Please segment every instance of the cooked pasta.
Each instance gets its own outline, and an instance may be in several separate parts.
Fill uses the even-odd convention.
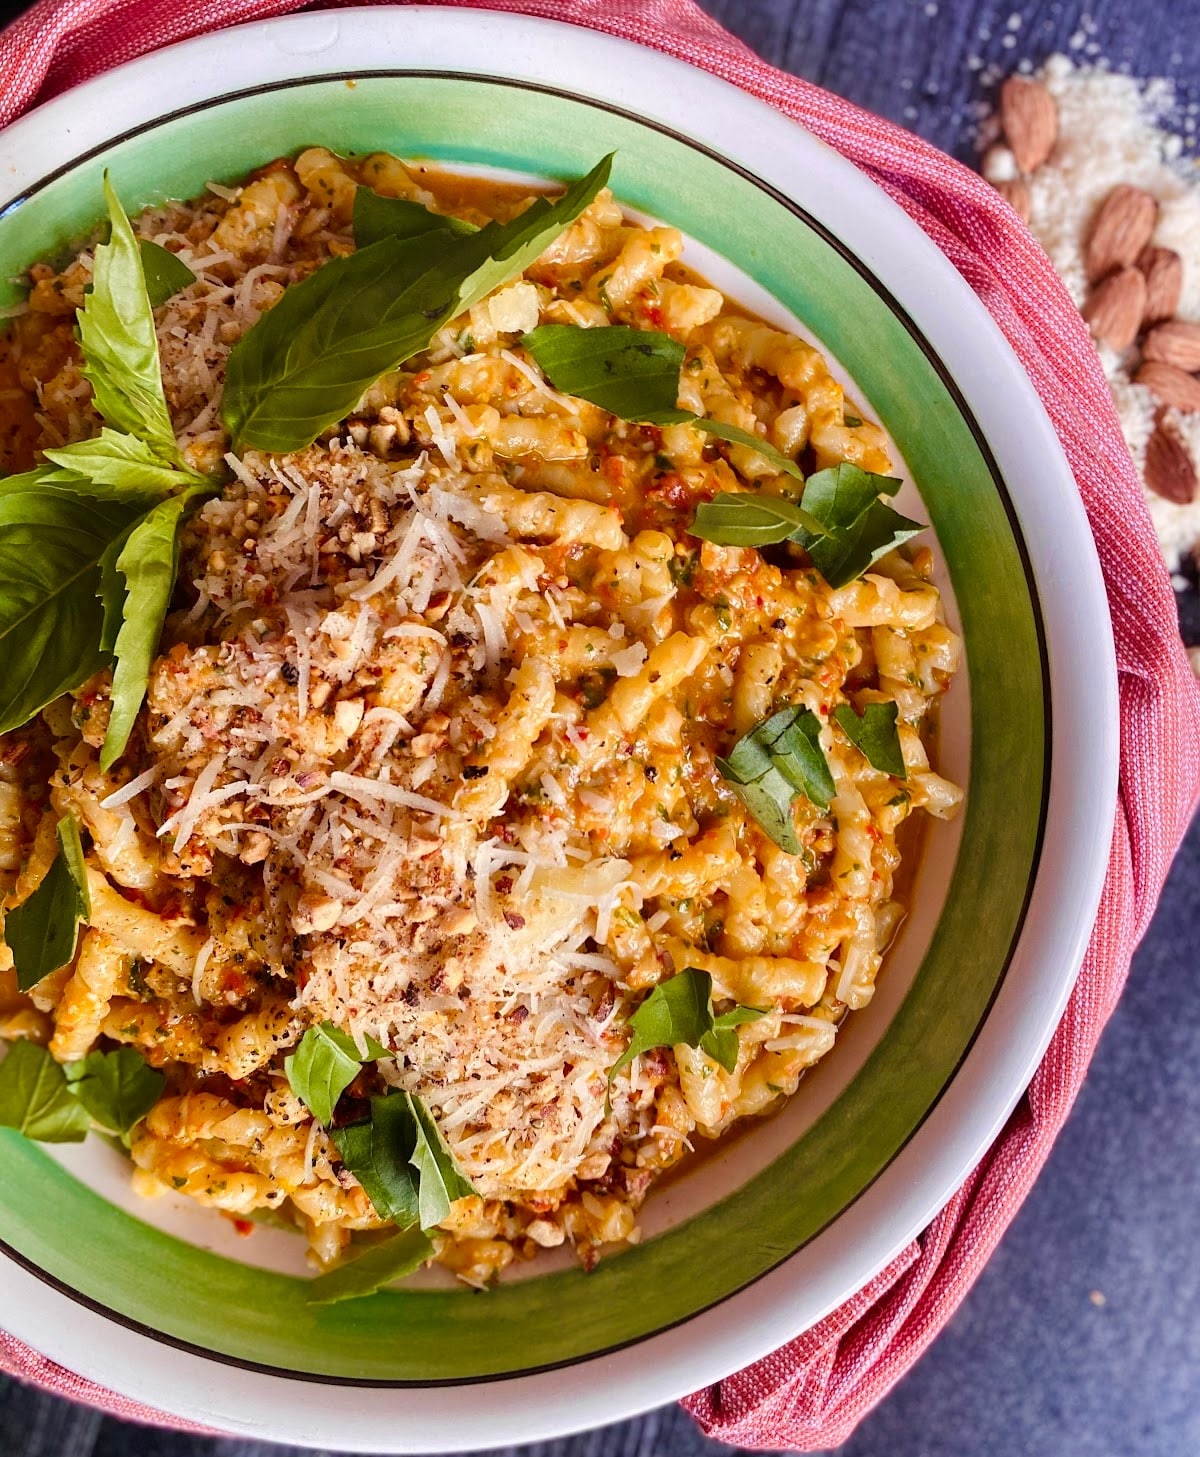
[[[332,1023],[364,1054],[337,1118],[343,1122],[391,1087],[419,1096],[473,1190],[432,1231],[438,1259],[467,1283],[485,1284],[509,1263],[570,1240],[589,1266],[603,1246],[637,1238],[636,1214],[655,1178],[703,1139],[778,1106],[834,1044],[843,1014],[866,1004],[899,920],[897,833],[914,808],[949,816],[962,794],[929,766],[929,715],[959,665],[959,641],[945,624],[927,550],[891,550],[854,581],[832,588],[798,544],[762,550],[698,539],[689,529],[695,507],[723,493],[786,494],[775,450],[812,472],[846,463],[889,471],[886,436],[844,392],[817,348],[748,317],[683,267],[680,233],[630,222],[606,190],[525,271],[440,328],[428,349],[373,383],[352,413],[300,451],[234,450],[217,410],[229,349],[299,280],[353,248],[352,216],[358,184],[479,224],[521,212],[521,190],[414,169],[382,154],[352,163],[316,147],[233,188],[141,213],[135,230],[180,256],[197,278],[155,311],[167,404],[186,460],[226,480],[185,525],[179,583],[127,752],[107,771],[99,766],[112,695],[108,668],[0,742],[0,872],[11,912],[47,875],[60,817],[73,814],[83,831],[91,909],[73,962],[22,996],[0,951],[0,1037],[34,1039],[67,1064],[98,1048],[133,1047],[167,1076],[162,1097],[131,1135],[138,1190],[186,1195],[238,1219],[275,1210],[306,1232],[317,1267],[337,1262],[358,1233],[387,1227],[336,1141],[289,1085],[284,1064],[308,1029]],[[20,384],[0,398],[4,469],[27,470],[44,451],[101,429],[72,328],[93,272],[87,248],[62,268],[34,267],[29,300],[0,345],[0,366]],[[546,323],[661,331],[685,348],[679,404],[763,442],[723,441],[689,423],[634,424],[556,387],[520,340]],[[788,810],[795,851],[772,838],[720,767],[737,740],[789,705],[814,715],[833,790],[827,806],[799,794]],[[711,978],[714,1015],[743,1007],[727,1064],[690,1042],[644,1050],[613,1073],[643,1000],[688,967]],[[835,720],[835,709],[894,703],[905,778],[875,766]]]

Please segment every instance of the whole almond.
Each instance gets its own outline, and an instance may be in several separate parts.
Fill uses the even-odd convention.
[[[1160,402],[1173,407],[1184,413],[1200,412],[1200,379],[1171,365],[1153,361],[1143,362],[1134,377],[1135,382],[1150,389]]]
[[[1101,279],[1112,270],[1132,265],[1150,241],[1158,217],[1158,203],[1150,193],[1128,184],[1121,184],[1112,190],[1101,205],[1093,220],[1085,252],[1085,265],[1088,278],[1093,281]]]
[[[1135,267],[1126,267],[1108,276],[1093,289],[1082,310],[1083,317],[1089,324],[1094,337],[1119,352],[1129,347],[1137,336],[1145,305],[1146,285],[1144,275]]]
[[[993,185],[996,191],[1004,198],[1023,221],[1028,223],[1031,212],[1031,196],[1029,187],[1023,178],[997,181]]]
[[[1056,103],[1047,89],[1039,82],[1012,75],[1003,84],[1000,95],[1000,117],[1005,136],[1022,172],[1028,173],[1045,163],[1058,138],[1058,116]]]
[[[1178,253],[1169,248],[1150,246],[1143,250],[1137,261],[1147,280],[1147,299],[1143,327],[1148,327],[1173,317],[1178,307],[1182,291],[1183,277],[1182,261]]]
[[[1175,432],[1158,422],[1147,441],[1143,471],[1143,475],[1146,485],[1159,496],[1180,505],[1190,504],[1195,498],[1198,484],[1196,470],[1186,449]]]
[[[1179,320],[1172,320],[1158,324],[1148,333],[1143,343],[1143,355],[1145,359],[1170,365],[1189,373],[1200,370],[1200,324]]]

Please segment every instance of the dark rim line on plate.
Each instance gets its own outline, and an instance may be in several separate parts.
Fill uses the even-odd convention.
[[[882,281],[833,233],[796,202],[740,164],[664,124],[640,116],[614,104],[535,82],[443,70],[397,68],[335,72],[258,85],[193,103],[105,140],[52,171],[0,209],[0,222],[57,179],[125,141],[185,117],[249,97],[340,80],[407,78],[478,82],[534,92],[595,108],[656,132],[704,156],[741,177],[799,219],[850,264],[909,333],[952,398],[985,463],[1003,507],[1024,572],[1039,650],[1045,731],[1038,827],[1020,911],[991,996],[960,1058],[923,1114],[878,1172],[813,1234],[750,1280],[708,1304],[654,1330],[577,1357],[509,1372],[421,1380],[359,1378],[321,1374],[261,1363],[215,1351],[161,1331],[78,1292],[11,1247],[0,1236],[0,1252],[60,1294],[135,1333],[212,1362],[262,1374],[323,1385],[377,1389],[418,1389],[477,1385],[518,1380],[579,1365],[659,1337],[711,1311],[765,1279],[820,1235],[867,1192],[902,1152],[940,1102],[972,1050],[1005,981],[1025,923],[1044,844],[1050,787],[1052,720],[1049,667],[1042,608],[1025,540],[1010,496],[986,437],[953,377],[920,328]]]

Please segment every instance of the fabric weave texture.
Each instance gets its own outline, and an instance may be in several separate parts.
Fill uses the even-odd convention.
[[[942,250],[987,306],[1037,388],[1071,465],[1092,528],[1105,578],[1116,641],[1121,715],[1120,791],[1106,882],[1087,954],[1069,1005],[1030,1087],[992,1148],[921,1237],[843,1306],[768,1358],[685,1401],[686,1407],[711,1436],[745,1447],[823,1450],[840,1444],[921,1355],[965,1297],[1032,1186],[1074,1101],[1103,1028],[1120,997],[1134,949],[1148,925],[1170,863],[1200,796],[1200,692],[1178,637],[1174,599],[1132,463],[1086,328],[1044,254],[1005,203],[981,178],[906,131],[761,61],[688,0],[440,0],[444,4],[516,12],[569,22],[633,40],[691,62],[764,100],[841,152],[892,197]],[[92,76],[169,43],[215,29],[299,10],[303,0],[42,0],[0,35],[0,125]],[[126,1418],[197,1430],[83,1381],[0,1332],[0,1368],[50,1390]]]

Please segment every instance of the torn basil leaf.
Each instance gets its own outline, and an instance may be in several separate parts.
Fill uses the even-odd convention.
[[[362,1253],[312,1280],[306,1287],[305,1298],[309,1304],[330,1304],[371,1294],[416,1270],[434,1255],[434,1245],[428,1236],[418,1228],[397,1233],[378,1243],[373,1244]]]
[[[174,253],[151,240],[141,238],[138,242],[148,298],[152,309],[159,307],[196,280],[195,272]]]
[[[824,533],[821,523],[794,502],[786,498],[747,491],[743,493],[721,493],[712,500],[698,505],[688,529],[693,536],[724,546],[761,547],[789,539],[800,529],[815,537]]]
[[[125,1137],[148,1114],[160,1097],[166,1084],[165,1075],[147,1064],[142,1054],[132,1047],[122,1047],[110,1052],[93,1052],[83,1059],[65,1066],[64,1071],[71,1092],[85,1108],[93,1121],[103,1129],[119,1137]]]
[[[846,462],[808,477],[802,499],[803,507],[820,522],[826,533],[822,538],[798,533],[792,538],[806,548],[815,565],[832,588],[840,588],[862,575],[883,555],[927,528],[903,516],[879,499],[880,494],[894,495],[902,482],[896,479],[869,472]]]
[[[848,737],[862,752],[873,767],[901,779],[906,779],[906,770],[897,729],[898,707],[895,702],[873,702],[866,705],[860,717],[848,702],[835,707],[832,716]]]
[[[58,849],[49,869],[33,892],[18,906],[6,913],[3,936],[12,954],[19,989],[26,992],[50,973],[68,964],[74,957],[79,923],[89,918],[91,913],[86,871],[78,823],[71,814],[60,819],[56,828]]]
[[[672,1047],[682,1043],[702,1050],[728,1071],[732,1071],[737,1059],[737,1025],[754,1020],[765,1014],[762,1009],[739,1006],[718,1017],[713,1012],[711,976],[705,971],[689,967],[657,985],[628,1019],[632,1035],[628,1046],[609,1072],[609,1083],[637,1056],[658,1047]]]
[[[91,1120],[87,1109],[72,1095],[63,1069],[46,1049],[26,1040],[20,1040],[11,1044],[0,1063],[0,1126],[13,1128],[31,1140],[50,1143],[82,1142],[89,1132]]]
[[[427,347],[442,325],[521,272],[588,206],[609,178],[611,155],[552,203],[541,198],[508,224],[491,223],[476,232],[456,236],[439,229],[400,238],[390,234],[346,257],[335,258],[289,288],[229,352],[221,416],[238,447],[249,445],[284,453],[310,445],[323,428],[347,416],[374,380]]]
[[[384,1096],[371,1098],[371,1118],[329,1132],[345,1166],[360,1180],[378,1214],[404,1228],[416,1224],[428,1229],[446,1217],[453,1201],[476,1192],[460,1171],[426,1108],[417,1096],[395,1089]]]
[[[363,249],[385,237],[403,239],[438,232],[464,237],[479,231],[473,224],[454,217],[436,213],[412,200],[381,196],[370,188],[360,185],[356,190],[353,211],[353,230],[356,248]]]
[[[814,713],[800,705],[779,711],[738,739],[727,758],[716,760],[719,772],[770,838],[789,853],[802,854],[802,848],[794,827],[792,808],[798,793],[802,793],[820,809],[827,809],[837,791],[820,743],[821,722]]]
[[[306,1030],[295,1052],[285,1059],[284,1068],[291,1089],[322,1125],[331,1123],[338,1099],[358,1074],[364,1061],[390,1056],[389,1052],[373,1039],[368,1037],[368,1056],[362,1057],[353,1039],[329,1021]]]
[[[693,422],[695,417],[678,408],[679,378],[685,354],[684,346],[665,333],[623,326],[587,328],[549,323],[523,336],[521,342],[556,389],[594,404],[625,420],[658,424]]]

